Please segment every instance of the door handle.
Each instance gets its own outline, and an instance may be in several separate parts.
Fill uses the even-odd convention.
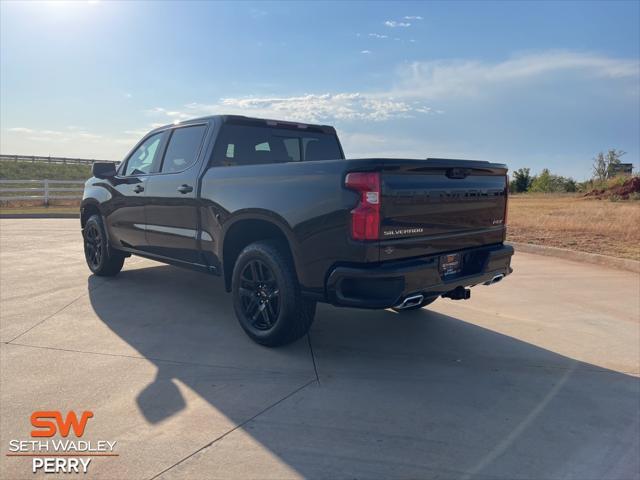
[[[132,190],[136,193],[140,193],[144,191],[144,187],[142,185],[138,185]]]
[[[193,191],[193,187],[186,184],[182,184],[177,190],[179,190],[177,191],[183,194],[189,193]]]

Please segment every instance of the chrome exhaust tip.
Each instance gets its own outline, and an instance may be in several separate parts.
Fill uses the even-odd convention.
[[[400,303],[392,308],[399,309],[404,309],[420,305],[424,299],[424,295],[420,294],[412,295],[406,298]]]
[[[497,275],[496,275],[490,280],[486,282],[484,282],[484,285],[491,285],[497,283],[503,279],[505,275],[503,274],[499,274]]]

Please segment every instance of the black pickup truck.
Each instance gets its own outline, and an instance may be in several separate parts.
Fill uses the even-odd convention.
[[[121,270],[125,258],[133,254],[222,276],[227,290],[233,293],[234,309],[242,327],[252,339],[263,345],[274,346],[297,340],[309,330],[318,301],[341,306],[404,311],[424,307],[440,296],[455,299],[469,299],[470,286],[495,283],[511,273],[510,262],[514,250],[505,243],[508,186],[506,165],[477,161],[434,159],[419,160],[376,158],[346,160],[334,127],[225,115],[197,119],[155,129],[144,137],[118,167],[111,163],[94,163],[93,177],[86,182],[80,213],[85,255],[90,270],[97,275],[115,275]]]

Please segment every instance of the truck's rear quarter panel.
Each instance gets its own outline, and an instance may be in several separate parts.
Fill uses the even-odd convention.
[[[216,244],[214,239],[224,240],[224,234],[234,222],[247,218],[263,218],[278,224],[290,239],[299,279],[304,288],[323,295],[326,272],[334,262],[370,262],[378,260],[378,244],[364,244],[351,241],[349,237],[350,211],[357,200],[357,195],[343,187],[345,175],[349,162],[342,160],[303,162],[211,168],[205,174],[202,180],[203,225],[203,249],[218,258],[222,258],[222,244]]]

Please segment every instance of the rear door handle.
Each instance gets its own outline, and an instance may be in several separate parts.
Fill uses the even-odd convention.
[[[183,184],[177,189],[178,191],[179,192],[183,194],[189,193],[193,191],[193,187],[189,185],[185,184]]]
[[[138,185],[132,190],[136,193],[140,193],[144,191],[144,187],[142,185]]]

